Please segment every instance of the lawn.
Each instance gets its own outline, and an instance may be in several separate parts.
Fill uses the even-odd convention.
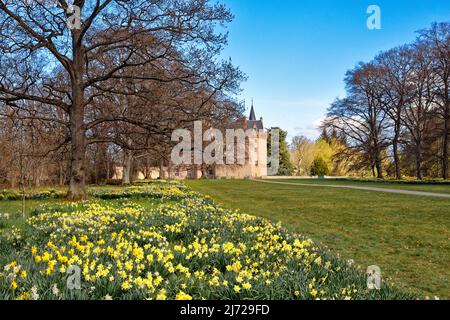
[[[423,296],[450,298],[450,212],[450,201],[446,199],[371,192],[358,190],[265,184],[252,181],[190,181],[186,183],[193,189],[211,196],[222,205],[229,208],[239,209],[246,213],[266,218],[274,222],[280,222],[290,230],[309,237],[336,252],[346,259],[354,259],[356,263],[364,268],[370,265],[377,265],[381,267],[384,276],[390,278],[395,285]],[[447,192],[448,186],[408,186],[404,189],[435,192]],[[388,187],[399,187],[394,185]]]

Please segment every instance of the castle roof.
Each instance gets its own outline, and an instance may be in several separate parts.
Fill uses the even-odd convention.
[[[249,118],[248,123],[248,129],[264,130],[264,126],[263,123],[262,118],[259,120],[256,119],[256,115],[254,110],[253,101],[252,104]]]
[[[256,117],[253,104],[252,103],[251,110],[249,120],[250,121],[255,121],[257,120]]]

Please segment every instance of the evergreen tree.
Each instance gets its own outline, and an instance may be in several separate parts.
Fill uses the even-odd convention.
[[[291,161],[288,143],[287,142],[287,137],[288,133],[277,127],[270,130],[279,130],[280,145],[279,148],[280,156],[279,154],[280,159],[279,168],[277,176],[292,176],[294,173],[294,167]],[[268,145],[268,155],[270,158],[272,154],[271,143],[271,135],[269,132]]]
[[[311,170],[311,175],[315,176],[319,176],[319,177],[328,175],[329,173],[329,169],[327,164],[325,160],[321,157],[316,157],[313,163]]]

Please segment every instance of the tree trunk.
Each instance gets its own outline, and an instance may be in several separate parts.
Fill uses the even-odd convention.
[[[87,195],[86,188],[86,170],[85,166],[86,160],[86,143],[84,117],[84,105],[83,70],[84,64],[83,51],[78,43],[79,31],[74,30],[73,40],[73,72],[71,80],[72,84],[72,105],[69,112],[70,118],[71,148],[71,161],[70,184],[70,190],[68,196],[69,199],[74,201],[86,199]]]
[[[131,171],[131,184],[132,184],[139,180],[141,172],[138,166],[136,165],[134,165]]]
[[[423,180],[422,169],[422,167],[421,160],[417,159],[416,160],[416,175],[419,180]]]
[[[202,174],[202,178],[200,179],[204,179],[206,180],[210,179],[208,171],[208,167],[206,165],[202,165],[201,168]]]
[[[419,180],[421,180],[423,179],[422,170],[422,154],[420,146],[416,152],[416,175]]]
[[[95,185],[98,185],[99,179],[98,164],[96,163],[94,163],[94,175]]]
[[[10,184],[11,188],[15,188],[16,186],[16,175],[14,170],[11,170],[9,173]]]
[[[169,180],[173,179],[173,175],[171,162],[169,160],[168,165],[168,180]]]
[[[450,112],[447,107],[447,111],[445,115],[444,124],[443,150],[442,169],[442,176],[444,180],[450,179],[449,178],[449,147],[450,140],[449,142],[450,130]]]
[[[151,162],[150,158],[147,158],[146,160],[145,175],[145,179],[150,179],[152,178],[151,173],[152,173],[151,166]]]
[[[382,165],[380,160],[378,156],[375,163],[377,174],[377,178],[380,179],[384,179],[382,168]]]
[[[401,180],[402,178],[401,170],[399,153],[398,148],[399,134],[400,136],[399,128],[394,129],[396,130],[395,136],[393,141],[393,145],[394,161],[395,169],[396,179]]]
[[[35,170],[34,182],[34,186],[36,187],[40,187],[41,183],[41,171],[39,167],[38,167],[36,171]]]
[[[106,165],[106,182],[108,183],[110,179],[110,162],[108,157],[107,156]]]
[[[160,160],[159,167],[159,179],[163,180],[165,179],[164,172],[164,167],[163,160]]]
[[[122,184],[127,185],[131,184],[132,163],[132,158],[131,151],[126,149],[124,159],[123,171]]]
[[[85,141],[85,134],[83,120],[83,105],[75,107],[75,102],[71,109],[70,115],[71,145],[71,165],[70,188],[68,196],[69,199],[74,201],[81,200],[86,198],[86,184],[85,161],[86,148]]]
[[[59,185],[62,186],[64,185],[64,179],[63,170],[64,170],[62,162],[62,160],[59,165]]]

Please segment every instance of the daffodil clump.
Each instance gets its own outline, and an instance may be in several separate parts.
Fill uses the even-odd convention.
[[[409,298],[404,293],[386,286],[380,291],[368,291],[364,274],[346,262],[339,260],[320,249],[310,240],[287,232],[279,225],[275,225],[263,219],[224,209],[209,199],[186,189],[172,184],[159,184],[160,191],[164,193],[171,189],[169,199],[150,208],[138,205],[132,200],[115,202],[96,201],[54,206],[39,210],[27,222],[29,226],[22,230],[25,241],[20,244],[8,243],[3,237],[0,246],[0,299],[148,299],[154,300],[227,299],[398,299]],[[133,187],[134,194],[149,186]]]
[[[110,189],[112,190],[105,189],[93,190],[89,192],[92,197],[107,200],[114,199],[137,198],[143,198],[143,197],[168,200],[179,200],[191,196],[191,192],[189,192],[185,186],[178,182],[176,183],[160,183],[143,184],[139,186],[133,186],[121,189]]]
[[[169,200],[177,200],[190,196],[190,192],[186,189],[185,185],[178,181],[173,181],[157,180],[155,181],[145,181],[139,182],[137,186],[133,186],[117,189],[119,188],[94,188],[88,191],[90,197],[101,199],[119,199],[141,197]],[[17,190],[0,190],[0,201],[29,200],[60,199],[64,198],[68,193],[62,190],[48,189],[50,190],[28,190],[24,193]]]
[[[0,190],[0,201],[7,201],[20,200],[24,198],[27,200],[33,200],[52,199],[56,199],[64,197],[66,193],[60,190],[48,189],[50,190],[45,190],[34,192],[29,192],[23,193],[17,190]]]

